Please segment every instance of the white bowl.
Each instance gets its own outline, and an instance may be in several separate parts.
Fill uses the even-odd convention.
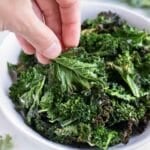
[[[11,33],[4,41],[0,47],[0,109],[11,122],[21,133],[25,135],[30,139],[39,144],[42,146],[42,150],[71,150],[72,148],[61,145],[47,140],[28,127],[23,121],[16,111],[15,112],[14,106],[8,96],[8,90],[11,85],[11,81],[8,73],[7,66],[7,62],[16,63],[17,63],[17,59],[21,49],[14,35]],[[119,16],[120,14],[121,18],[127,20],[128,23],[141,29],[142,29],[146,30],[150,32],[150,20],[147,18],[141,15],[135,13],[126,8],[121,8],[123,7],[108,4],[93,2],[83,2],[81,6],[82,12],[82,19],[95,17],[99,12],[104,11],[109,11],[116,12]],[[150,126],[148,126],[144,133],[138,136],[132,138],[128,144],[126,145],[120,144],[111,148],[112,149],[116,149],[127,150],[136,149],[141,148],[139,149],[144,149],[144,147],[150,140]]]

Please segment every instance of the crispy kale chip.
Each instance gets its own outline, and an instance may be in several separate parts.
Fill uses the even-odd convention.
[[[117,15],[110,12],[103,12],[98,15],[97,18],[84,21],[82,28],[81,38],[79,47],[70,49],[68,52],[64,53],[50,64],[45,66],[38,63],[34,57],[21,54],[19,63],[16,65],[9,64],[9,71],[16,74],[16,78],[13,84],[10,88],[10,95],[17,109],[28,125],[45,137],[50,140],[75,147],[86,147],[88,146],[95,147],[106,150],[110,146],[120,143],[127,143],[132,135],[143,132],[150,118],[150,38],[150,34],[130,26]]]

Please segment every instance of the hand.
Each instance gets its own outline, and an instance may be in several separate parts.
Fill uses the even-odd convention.
[[[80,19],[79,0],[23,0],[0,0],[0,30],[9,30],[15,33],[23,49],[26,54],[35,54],[37,58],[40,63],[45,64],[49,63],[49,60],[54,59],[61,54],[62,50],[63,49],[76,46],[78,45],[80,36]]]

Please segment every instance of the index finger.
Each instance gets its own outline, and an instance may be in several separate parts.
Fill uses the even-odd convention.
[[[80,13],[80,7],[79,0],[56,0],[59,5],[60,13],[61,11],[62,28],[62,34],[64,45],[67,47],[74,47],[78,45],[80,37],[81,24]]]

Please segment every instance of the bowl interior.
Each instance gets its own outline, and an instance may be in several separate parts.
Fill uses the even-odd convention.
[[[15,34],[10,33],[9,35],[4,41],[0,47],[0,99],[1,103],[0,108],[5,115],[11,122],[14,125],[24,134],[26,134],[28,138],[30,138],[43,146],[42,150],[54,149],[58,150],[70,150],[71,148],[60,145],[53,142],[51,142],[41,137],[41,136],[31,129],[26,125],[24,123],[20,116],[16,111],[15,112],[14,106],[8,96],[8,90],[12,83],[10,77],[8,73],[7,64],[7,62],[13,63],[17,63],[18,57],[21,50],[19,49],[21,49],[14,35]],[[99,12],[104,11],[110,11],[115,12],[128,22],[128,23],[141,29],[142,29],[146,30],[150,32],[150,21],[149,19],[135,13],[125,8],[122,8],[118,6],[106,4],[90,2],[84,2],[81,4],[82,12],[82,20],[84,20],[87,18],[92,18],[96,16]],[[116,146],[112,147],[112,149],[134,149],[142,145],[150,140],[150,126],[148,126],[144,133],[138,136],[132,138],[128,144],[126,145],[120,144]]]

